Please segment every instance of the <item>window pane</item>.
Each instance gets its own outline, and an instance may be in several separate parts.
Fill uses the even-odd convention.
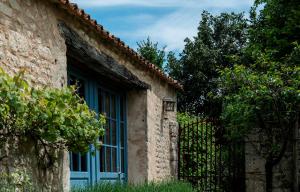
[[[111,97],[111,118],[116,119],[116,98],[113,94]]]
[[[76,85],[76,82],[78,82],[78,78],[74,77],[76,76],[70,75],[69,78],[69,83],[68,81],[69,85]]]
[[[121,149],[121,172],[124,173],[125,171],[125,162],[124,159],[125,161],[124,154],[124,149]]]
[[[103,145],[100,150],[100,172],[105,172],[105,148]]]
[[[107,118],[106,123],[105,136],[106,140],[105,138],[105,144],[110,144],[111,140],[110,142],[110,122]]]
[[[79,80],[79,82],[77,84],[77,92],[79,96],[83,99],[85,98],[85,90],[84,81],[83,80]]]
[[[101,113],[102,115],[103,111],[103,97],[102,93],[100,89],[98,89],[98,109],[99,113]]]
[[[121,147],[124,147],[124,131],[125,133],[124,127],[124,123],[121,123],[120,126],[120,140],[121,144],[120,142]]]
[[[124,121],[124,113],[125,115],[124,110],[125,110],[123,98],[122,96],[120,99],[120,120],[123,121]]]
[[[117,162],[117,152],[116,148],[111,148],[112,150],[112,172],[117,172],[117,167],[116,164],[117,166],[116,160]]]
[[[114,121],[112,120],[111,124],[112,138],[112,143],[111,144],[115,146],[117,145],[116,140],[117,142],[117,134],[116,125],[116,121]]]
[[[99,138],[99,142],[103,144],[104,144],[104,136],[100,136]]]
[[[73,167],[72,171],[79,171],[79,155],[76,153],[72,153],[72,169]]]
[[[111,148],[110,147],[106,147],[106,158],[105,156],[106,160],[106,172],[111,172]]]
[[[110,118],[110,97],[107,93],[106,95],[105,100],[105,112],[108,118],[109,116]]]
[[[87,154],[83,154],[85,155],[81,155],[81,170],[82,172],[86,172],[87,170]]]

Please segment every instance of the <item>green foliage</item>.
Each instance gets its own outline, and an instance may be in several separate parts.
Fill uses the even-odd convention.
[[[250,35],[249,37],[250,43],[248,50],[253,57],[254,60],[256,60],[256,54],[261,52],[268,51],[272,58],[278,61],[284,61],[286,55],[288,55],[292,52],[294,48],[293,43],[299,41],[300,37],[299,31],[300,29],[300,5],[299,0],[290,0],[286,1],[282,0],[256,0],[255,4],[251,12],[251,27],[249,31]],[[256,7],[263,6],[263,9],[258,11]]]
[[[30,178],[26,172],[27,171],[21,170],[16,170],[12,173],[8,174],[4,173],[0,173],[0,191],[3,192],[13,192],[17,191],[22,192],[32,192],[36,191],[34,189]]]
[[[146,41],[144,40],[136,44],[138,45],[137,52],[147,60],[150,62],[154,64],[158,67],[162,69],[165,61],[165,55],[166,55],[165,51],[165,47],[164,47],[161,49],[159,49],[157,41],[156,43],[153,43],[150,39],[150,37],[148,37]]]
[[[235,66],[232,68],[226,68],[222,71],[218,89],[220,90],[219,98],[223,99],[224,107],[222,117],[226,125],[230,132],[229,136],[232,138],[239,138],[244,137],[253,132],[258,135],[259,141],[259,145],[257,150],[266,160],[265,166],[266,172],[266,191],[272,191],[272,168],[279,163],[284,155],[298,116],[300,100],[300,48],[299,44],[300,38],[299,32],[300,20],[300,4],[298,0],[282,1],[284,0],[257,0],[251,12],[251,23],[249,31],[249,41],[248,46],[244,49],[242,57],[236,56]],[[260,11],[256,10],[258,6],[264,6]]]
[[[221,104],[217,101],[212,100],[208,95],[208,93],[212,92],[217,95],[218,92],[216,80],[219,76],[218,69],[222,69],[226,67],[232,67],[232,61],[235,56],[241,54],[241,50],[246,44],[247,23],[243,14],[225,13],[215,16],[214,16],[207,12],[202,12],[202,19],[198,28],[198,35],[192,39],[185,39],[186,44],[179,60],[175,60],[174,57],[171,57],[172,61],[170,65],[168,65],[171,76],[180,81],[184,86],[184,93],[179,96],[179,110],[183,111],[187,110],[191,113],[198,114],[203,112],[207,112],[211,115],[216,115],[220,114]]]
[[[290,115],[297,110],[300,97],[300,92],[299,88],[300,84],[300,66],[288,66],[284,64],[272,61],[267,56],[262,55],[252,67],[246,67],[243,65],[238,65],[231,69],[226,69],[222,71],[222,76],[220,82],[220,87],[225,95],[224,99],[225,101],[225,109],[223,115],[224,119],[229,119],[233,128],[235,126],[248,128],[251,124],[256,123],[252,120],[259,114],[264,115],[268,113],[287,113],[283,116],[288,120]],[[295,52],[299,52],[299,46],[295,47]]]
[[[259,139],[257,148],[258,154],[266,159],[266,167],[271,167],[268,169],[266,168],[267,177],[271,179],[267,179],[267,186],[269,186],[267,191],[271,191],[272,179],[272,167],[278,164],[284,155],[298,115],[300,100],[300,66],[292,65],[290,61],[296,59],[294,56],[298,54],[300,46],[296,46],[287,63],[272,61],[268,55],[262,54],[261,58],[257,58],[257,62],[249,67],[242,65],[237,65],[232,69],[223,69],[219,88],[223,91],[222,98],[224,105],[222,116],[225,126],[228,130],[228,135],[230,139],[240,139],[245,137],[250,133],[255,133]]]
[[[181,79],[178,77],[181,77],[182,73],[182,64],[176,55],[175,52],[171,51],[167,54],[167,59],[166,64],[164,68],[165,72],[171,77],[178,79]]]
[[[105,183],[100,183],[97,185],[89,187],[82,189],[75,189],[71,191],[74,192],[176,192],[195,192],[189,184],[177,181],[173,181],[171,182],[153,183],[136,185],[122,184],[117,183],[113,184]]]
[[[181,125],[188,124],[186,123],[193,122],[197,121],[197,116],[190,114],[187,112],[178,112],[177,115],[177,122]]]
[[[4,146],[5,143],[16,140],[21,144],[28,141],[34,144],[39,160],[46,168],[52,165],[56,160],[52,152],[58,149],[65,149],[77,152],[84,152],[88,151],[90,143],[99,146],[97,138],[103,135],[104,131],[103,127],[105,123],[105,119],[101,114],[98,118],[95,112],[89,110],[89,107],[80,98],[76,93],[75,87],[52,88],[48,87],[42,87],[38,88],[30,87],[27,82],[23,79],[23,74],[22,72],[15,76],[11,77],[5,73],[1,68],[0,71],[0,145]]]
[[[179,174],[184,177],[190,178],[190,182],[192,182],[204,191],[208,190],[211,187],[216,185],[215,181],[210,178],[214,178],[217,172],[217,167],[216,160],[220,158],[220,153],[216,152],[218,151],[216,143],[216,129],[214,125],[207,118],[201,117],[197,117],[186,112],[184,113],[177,113],[177,120],[180,125],[180,129],[181,133],[179,142],[181,146],[180,157],[181,155]],[[207,176],[201,180],[193,180],[193,176]],[[222,151],[223,155],[226,151]]]
[[[289,22],[296,23],[300,21],[290,14],[282,15],[282,13],[289,12],[286,8],[280,9],[284,5],[288,7],[294,5],[292,2],[288,2],[273,0],[267,2],[264,8],[258,18],[253,16],[250,37],[249,47],[246,48],[246,54],[251,55],[251,60],[244,64],[240,64],[231,69],[227,68],[222,71],[219,86],[222,93],[221,97],[224,101],[224,110],[222,116],[226,123],[228,128],[230,128],[234,137],[240,137],[248,133],[254,127],[260,127],[263,134],[268,136],[264,144],[267,154],[272,156],[271,159],[278,157],[284,144],[287,136],[292,128],[300,102],[300,53],[300,47],[297,42],[292,42],[286,35],[290,36],[294,40],[300,41],[299,36],[294,36],[294,31],[290,29]],[[278,25],[282,20],[273,20],[272,17],[282,19],[281,15],[285,20],[289,20]],[[284,33],[288,33],[282,36],[277,36]],[[258,42],[257,37],[262,38]],[[290,11],[294,9],[290,7]]]

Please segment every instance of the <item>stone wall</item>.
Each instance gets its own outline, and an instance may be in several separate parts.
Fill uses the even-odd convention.
[[[44,2],[37,0],[0,0],[0,66],[10,74],[15,74],[21,69],[25,70],[25,74],[30,83],[36,85],[47,85],[60,87],[66,83],[66,78],[67,74],[66,67],[66,47],[57,27],[57,20],[52,11],[50,3]],[[66,152],[57,152],[60,160],[51,169],[45,170],[39,170],[37,164],[36,158],[33,147],[30,143],[15,143],[1,149],[0,153],[8,155],[1,163],[2,171],[8,171],[13,172],[17,169],[24,170],[32,177],[33,184],[38,186],[45,191],[59,191],[68,190],[68,166],[65,160]]]
[[[149,75],[144,71],[135,69],[135,67],[126,60],[123,64],[142,80],[151,85],[151,89],[147,91],[147,109],[146,114],[147,118],[146,142],[147,146],[147,175],[145,181],[156,181],[164,179],[170,179],[174,176],[176,176],[177,156],[177,135],[173,135],[177,132],[176,111],[172,112],[163,112],[163,98],[171,98],[176,102],[176,92],[167,85],[162,83],[159,79],[154,79],[155,81],[152,80],[153,76]],[[128,127],[128,131],[131,132],[130,127]],[[130,146],[128,146],[129,150],[130,152]],[[130,159],[128,159],[129,163],[130,165]],[[130,175],[130,168],[129,173]]]
[[[146,70],[137,63],[134,63],[118,50],[110,45],[105,43],[91,28],[80,20],[59,7],[50,0],[0,0],[0,66],[9,73],[14,74],[21,69],[26,69],[26,77],[34,86],[45,85],[60,87],[66,85],[67,73],[67,48],[64,40],[58,28],[58,24],[61,20],[79,34],[86,42],[95,47],[98,51],[111,57],[123,65],[142,81],[150,85],[150,90],[132,90],[127,93],[128,104],[128,178],[130,182],[136,183],[154,180],[160,180],[168,178],[172,175],[176,174],[176,144],[177,140],[176,135],[177,128],[176,119],[176,112],[163,112],[163,98],[168,97],[176,100],[176,91],[169,85],[161,80],[154,74]],[[12,158],[8,160],[10,169],[16,167],[22,167],[29,170],[35,181],[43,181],[43,187],[44,191],[68,191],[69,187],[69,177],[68,152],[59,152],[60,160],[53,169],[47,171],[41,175],[33,158],[31,147],[28,145],[26,149],[22,149],[14,148],[18,151],[11,150],[10,153]]]
[[[16,73],[21,68],[26,70],[28,79],[30,79],[32,83],[45,85],[46,84],[59,87],[66,83],[66,47],[57,27],[57,22],[52,10],[48,8],[50,4],[41,1],[25,0],[2,0],[0,3],[0,66],[10,73]]]
[[[173,125],[176,124],[175,118],[176,112],[168,112],[163,110],[163,99],[158,97],[152,92],[148,91],[148,119],[147,117],[148,123],[148,133],[147,138],[149,167],[148,176],[149,180],[161,180],[167,178],[171,178],[173,171],[171,167],[171,155],[173,155],[174,151],[173,145],[171,145],[174,140],[171,140],[171,134],[173,130]]]
[[[160,98],[153,92],[149,90],[147,91],[131,91],[127,93],[128,103],[128,181],[134,183],[139,183],[147,181],[159,181],[165,179],[170,179],[176,176],[177,162],[177,133],[176,112],[169,112],[163,111],[163,98]]]
[[[258,134],[253,133],[249,135],[245,145],[245,154],[246,176],[246,192],[264,192],[266,187],[265,170],[265,160],[260,152],[259,138]],[[273,168],[273,192],[289,192],[293,191],[293,176],[294,172],[293,163],[294,165],[293,156],[293,138],[290,138],[288,146],[283,158],[281,159],[280,163]],[[300,165],[300,159],[298,158],[297,164]],[[299,168],[296,172],[299,173]],[[299,151],[298,149],[297,153],[300,154]]]
[[[147,148],[146,144],[147,126],[147,110],[146,106],[147,100],[147,95],[146,91],[131,91],[127,93],[128,103],[128,115],[127,119],[128,119],[127,127],[128,133],[127,132],[128,138],[127,142],[128,150],[128,181],[132,183],[139,183],[147,181]]]

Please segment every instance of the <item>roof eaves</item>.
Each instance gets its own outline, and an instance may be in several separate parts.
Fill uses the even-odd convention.
[[[141,56],[134,50],[131,48],[118,38],[106,31],[102,25],[98,24],[96,20],[92,19],[91,18],[89,14],[86,14],[84,10],[79,8],[76,4],[72,3],[71,4],[69,0],[57,0],[62,6],[73,13],[74,15],[79,17],[93,27],[101,36],[101,37],[110,41],[127,55],[138,62],[139,63],[149,70],[154,73],[161,79],[165,81],[172,86],[177,89],[182,91],[183,90],[183,86],[175,80],[169,76],[164,73],[163,71],[153,64]]]

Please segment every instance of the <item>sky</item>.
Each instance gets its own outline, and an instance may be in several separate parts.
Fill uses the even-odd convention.
[[[144,40],[148,37],[153,41],[159,43],[160,47],[166,46],[166,51],[170,51],[181,52],[184,47],[184,38],[191,38],[197,34],[197,28],[201,18],[201,13],[206,10],[215,15],[224,12],[243,12],[248,13],[254,0],[70,0],[74,3],[77,3],[79,7],[84,9],[92,18],[97,20],[97,22],[104,26],[104,28],[122,40],[131,47],[135,49],[137,48],[137,42]]]

